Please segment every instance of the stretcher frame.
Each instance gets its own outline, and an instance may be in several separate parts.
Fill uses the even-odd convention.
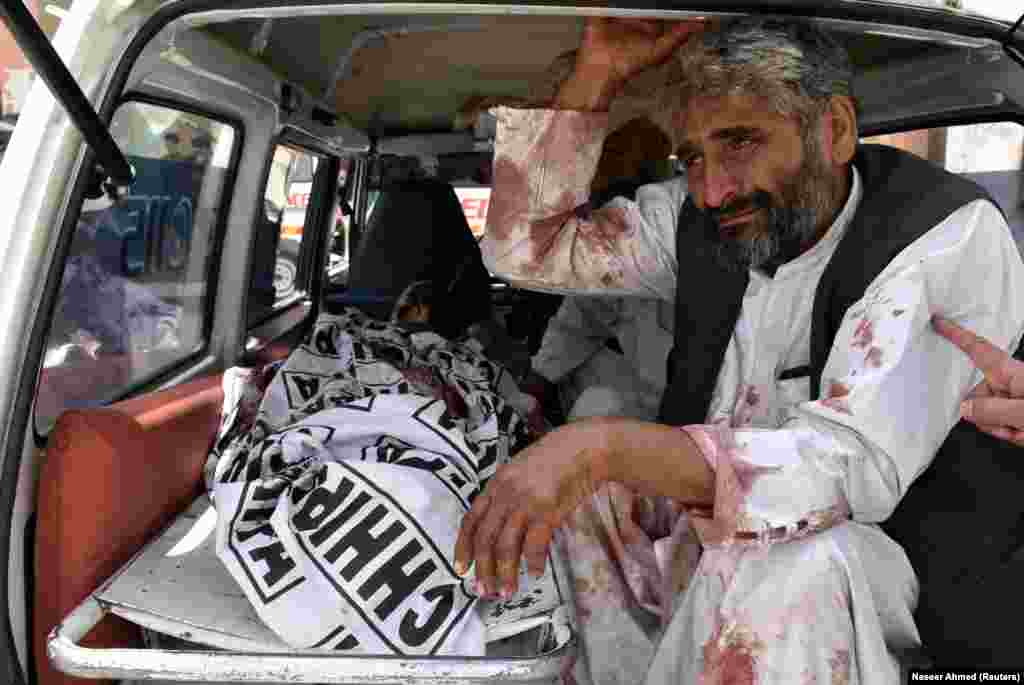
[[[56,669],[71,676],[93,679],[152,680],[204,682],[301,683],[333,683],[358,684],[407,683],[411,685],[465,685],[484,682],[553,684],[561,682],[560,676],[574,664],[578,648],[572,592],[561,592],[563,602],[527,634],[537,642],[539,654],[529,656],[477,657],[339,656],[337,652],[314,649],[270,648],[239,640],[226,649],[196,645],[197,649],[125,648],[95,648],[82,646],[80,642],[109,613],[132,621],[132,613],[104,599],[104,592],[134,565],[161,536],[156,537],[123,567],[68,614],[49,634],[47,645],[48,657]],[[549,557],[553,572],[564,581],[568,577],[563,559],[553,550]],[[179,625],[174,637],[188,639],[188,624]]]

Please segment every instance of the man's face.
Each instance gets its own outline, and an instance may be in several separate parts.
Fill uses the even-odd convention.
[[[178,125],[165,133],[164,138],[168,153],[168,158],[172,159],[192,161],[200,165],[205,165],[210,157],[212,142],[209,135],[190,126],[184,125]]]
[[[731,95],[724,97],[696,98],[681,119],[683,139],[678,155],[687,167],[688,188],[697,207],[704,211],[708,220],[709,238],[716,246],[716,255],[727,267],[739,269],[776,265],[791,260],[814,243],[831,221],[839,178],[827,160],[819,140],[820,125],[812,125],[806,137],[795,117],[778,114],[765,99],[752,96]]]

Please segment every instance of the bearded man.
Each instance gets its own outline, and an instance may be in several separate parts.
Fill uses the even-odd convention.
[[[742,18],[705,30],[682,23],[662,33],[657,23],[609,19],[589,20],[574,68],[551,110],[499,109],[492,201],[483,251],[491,269],[520,286],[563,292],[653,296],[676,302],[676,331],[659,423],[607,418],[576,422],[549,434],[500,470],[464,520],[456,550],[457,562],[474,565],[483,592],[512,591],[520,557],[537,573],[554,532],[571,559],[585,660],[575,677],[602,683],[898,683],[901,652],[925,645],[934,657],[961,666],[998,665],[1015,651],[1015,630],[1002,630],[994,610],[1009,587],[1000,566],[1021,544],[1021,461],[1011,448],[959,421],[959,403],[980,377],[967,359],[933,332],[930,321],[935,313],[965,324],[1003,349],[1017,349],[1024,327],[1024,267],[1003,215],[982,189],[904,152],[860,144],[850,62],[843,49],[817,27],[801,22]],[[596,211],[581,211],[607,125],[609,105],[633,75],[676,54],[683,78],[668,91],[685,179],[640,188],[634,199],[615,198]],[[688,540],[699,540],[699,562],[683,550]]]

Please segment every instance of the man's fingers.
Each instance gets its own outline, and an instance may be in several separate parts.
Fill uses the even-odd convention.
[[[548,547],[553,535],[554,529],[550,524],[544,521],[536,521],[527,532],[524,539],[522,553],[526,560],[529,573],[534,577],[538,577],[543,574],[547,557]]]
[[[985,339],[949,320],[939,316],[933,316],[933,324],[936,330],[970,357],[975,366],[984,373],[985,377],[991,382],[1002,372],[1003,365],[1009,358],[1008,354]]]
[[[992,396],[994,397],[975,397],[964,401],[961,405],[961,413],[963,417],[978,425],[1006,427],[1019,430],[1024,429],[1024,399],[1011,399]]]
[[[628,17],[624,17],[613,20],[616,24],[622,27],[628,27],[630,30],[650,36],[657,36],[659,32],[660,24],[658,20],[645,19]]]
[[[976,427],[981,431],[999,439],[1005,441],[1011,441],[1014,435],[1014,431],[1008,427],[995,425],[975,424]]]
[[[987,381],[982,381],[966,394],[965,400],[988,397],[998,396]]]
[[[523,508],[512,513],[506,520],[502,531],[497,541],[496,550],[496,567],[500,592],[504,599],[517,591],[522,546],[529,522],[529,513]]]
[[[1002,438],[1018,446],[1024,447],[1024,430],[1012,429],[1006,429],[1008,437]]]
[[[1024,430],[1013,428],[1008,426],[981,424],[972,422],[978,430],[1004,441],[1020,446],[1024,446]]]
[[[478,588],[480,592],[488,596],[497,594],[498,586],[496,578],[495,555],[497,542],[504,528],[508,513],[505,507],[496,502],[488,507],[487,513],[477,526],[473,539],[474,557],[476,565],[476,575]]]
[[[474,558],[474,547],[473,542],[477,526],[489,507],[491,497],[485,493],[481,493],[475,500],[469,512],[463,517],[457,538],[454,555],[455,560],[454,565],[457,574],[464,575],[467,571]]]
[[[705,23],[701,21],[685,21],[668,23],[668,30],[655,41],[654,58],[655,63],[660,63],[666,59],[694,33],[701,31],[705,28]]]

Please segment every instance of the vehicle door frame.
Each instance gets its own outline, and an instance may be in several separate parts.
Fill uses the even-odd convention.
[[[769,12],[786,16],[796,15],[906,25],[976,37],[999,39],[1006,26],[998,22],[907,6],[887,6],[871,3],[854,5],[840,0],[795,0],[785,4],[763,0],[746,0],[742,2],[724,2],[713,6],[697,3],[666,3],[628,3],[628,12],[647,15],[664,15],[673,8],[690,12]],[[20,318],[31,321],[28,344],[19,348],[0,370],[8,372],[4,380],[12,400],[6,415],[0,418],[3,427],[0,442],[0,559],[10,559],[12,513],[18,488],[26,479],[19,479],[25,437],[31,429],[31,408],[49,320],[22,309]],[[99,115],[109,125],[132,68],[151,39],[171,21],[188,13],[220,10],[225,3],[220,0],[178,0],[164,4],[142,21],[120,55],[109,59],[109,76],[101,88]],[[26,676],[21,670],[11,623],[8,566],[4,562],[0,576],[0,604],[8,608],[0,622],[0,647],[6,658],[0,658],[0,664],[8,664],[6,672],[0,669],[0,678],[13,683],[25,683]],[[82,169],[91,167],[93,154],[85,149],[78,159],[73,183],[66,193],[63,208],[54,213],[61,217],[58,255],[66,254],[73,229],[72,209],[80,206],[86,182]],[[39,290],[43,311],[49,311],[54,303],[61,275],[47,268],[45,286]],[[82,44],[87,22],[83,19],[81,24],[66,33],[65,45],[73,50]],[[217,297],[215,321],[233,304],[244,321],[244,309],[235,298]],[[235,4],[232,9],[282,7],[280,3],[269,0]],[[423,4],[422,12],[460,12],[457,5]],[[213,348],[240,350],[238,345],[222,340],[210,340]],[[281,10],[291,11],[320,4],[307,0],[293,3]],[[359,11],[366,3],[341,1],[333,4]],[[1011,38],[1015,48],[1024,52],[1024,37],[1018,35]],[[493,13],[500,14],[505,3],[494,2]],[[39,260],[46,264],[58,263],[52,253],[48,258]],[[223,248],[230,251],[235,244],[229,237]],[[105,44],[100,51],[104,54],[114,52]],[[539,5],[531,10],[539,13],[545,9]],[[235,325],[235,332],[244,331],[244,326]],[[224,361],[230,363],[234,358],[232,353]],[[595,8],[587,7],[582,12],[593,12]],[[389,3],[377,3],[375,9]],[[19,319],[15,312],[9,318]]]

